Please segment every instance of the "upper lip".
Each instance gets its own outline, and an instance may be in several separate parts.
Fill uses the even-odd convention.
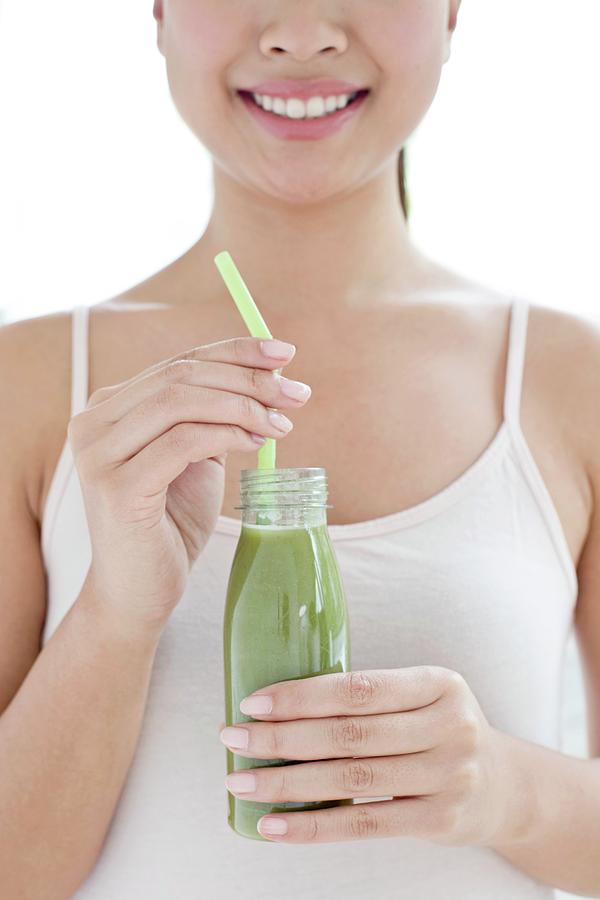
[[[314,96],[327,97],[333,95],[351,94],[367,89],[359,85],[344,81],[333,79],[318,79],[316,80],[303,80],[267,81],[241,90],[251,93],[276,97],[287,99],[292,98],[307,100]]]

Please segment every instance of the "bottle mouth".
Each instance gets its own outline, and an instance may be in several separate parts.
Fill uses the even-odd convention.
[[[312,508],[329,508],[327,503],[328,495],[326,469],[319,467],[307,468],[253,469],[242,470],[240,487],[241,505],[235,509],[269,509],[274,510],[291,507]]]

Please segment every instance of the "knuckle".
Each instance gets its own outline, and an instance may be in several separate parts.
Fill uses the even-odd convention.
[[[457,696],[462,694],[464,691],[466,686],[466,682],[461,674],[453,670],[445,669],[443,672],[446,693]]]
[[[354,808],[348,819],[348,827],[349,835],[354,838],[365,838],[372,837],[378,834],[379,830],[379,822],[376,814],[368,809],[368,804],[360,804]]]
[[[232,340],[232,349],[235,359],[243,363],[248,357],[248,348],[249,338],[236,338]]]
[[[307,840],[316,840],[319,834],[319,829],[318,816],[311,814],[305,814],[304,822],[306,831],[306,836]]]
[[[290,793],[289,774],[287,766],[274,766],[268,768],[271,784],[269,790],[269,796],[270,800],[284,802],[292,796]]]
[[[96,389],[88,398],[87,405],[92,406],[96,405],[109,397],[115,389],[105,386]]]
[[[265,381],[265,374],[263,370],[256,368],[252,368],[248,370],[248,380],[250,389],[254,395],[260,395],[264,389]]]
[[[194,351],[190,351],[183,358],[172,361],[165,366],[163,373],[165,380],[169,383],[178,382],[182,382],[191,377],[195,370],[197,363],[193,358]]]
[[[353,760],[341,767],[341,785],[345,791],[355,792],[360,791],[367,791],[373,786],[374,780],[374,774],[371,764],[363,760]]]
[[[170,429],[168,439],[169,449],[176,452],[186,452],[192,445],[195,434],[195,428],[187,423],[181,423]]]
[[[460,736],[461,745],[469,752],[475,751],[479,747],[480,737],[480,731],[479,720],[475,713],[469,710],[463,710],[454,722]]]
[[[271,758],[277,759],[285,757],[285,743],[286,743],[283,729],[277,726],[269,725],[268,728],[269,736],[268,745],[270,754],[272,754]],[[283,766],[282,771],[286,768]]]
[[[229,423],[224,426],[228,432],[231,442],[234,446],[238,446],[240,444],[246,445],[248,438],[248,432],[246,431],[240,426]]]
[[[245,395],[239,395],[239,410],[243,421],[248,422],[255,421],[259,416],[259,412],[263,409],[258,402],[252,398]]]
[[[155,402],[161,411],[166,413],[171,412],[174,408],[180,404],[186,391],[184,385],[179,382],[174,382],[169,384],[161,390],[155,396]]]
[[[469,761],[460,765],[457,772],[454,777],[454,786],[460,795],[471,794],[477,785],[479,776],[479,768],[475,762]]]
[[[425,664],[417,667],[419,670],[423,678],[431,681],[438,682],[442,681],[445,683],[447,676],[451,675],[451,670],[443,667],[431,664]]]
[[[342,699],[346,704],[352,707],[361,708],[370,705],[375,697],[376,689],[375,679],[370,675],[360,671],[345,673],[342,677],[339,682]]]
[[[341,751],[354,751],[363,748],[367,740],[365,725],[358,718],[344,717],[332,720],[330,727],[330,742],[332,747],[336,752]]]

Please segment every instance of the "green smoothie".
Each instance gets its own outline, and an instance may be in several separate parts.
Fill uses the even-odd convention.
[[[350,642],[348,618],[342,584],[326,524],[325,502],[315,505],[315,494],[311,494],[313,506],[303,506],[307,496],[299,489],[291,495],[294,506],[273,506],[268,513],[263,503],[260,514],[252,501],[244,507],[243,524],[230,575],[224,621],[224,650],[226,725],[238,724],[253,720],[240,712],[239,705],[242,699],[258,689],[280,681],[350,670]],[[255,825],[262,816],[271,812],[317,809],[338,805],[341,801],[271,804],[241,800],[229,794],[229,824],[240,835],[263,841]],[[246,758],[227,751],[227,773],[238,769],[295,764],[287,760],[259,760]],[[276,495],[290,498],[290,483],[286,481]],[[320,473],[324,470],[271,470],[286,473]],[[300,487],[305,489],[308,476],[303,474]],[[271,520],[271,524],[257,524],[258,520]],[[276,504],[271,494],[268,502]]]

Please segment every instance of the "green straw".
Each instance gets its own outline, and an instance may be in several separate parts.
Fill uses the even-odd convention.
[[[216,256],[214,261],[233,299],[242,318],[252,337],[266,339],[272,339],[272,335],[267,326],[231,256],[226,250]],[[258,452],[258,469],[276,469],[276,440],[268,439]]]

